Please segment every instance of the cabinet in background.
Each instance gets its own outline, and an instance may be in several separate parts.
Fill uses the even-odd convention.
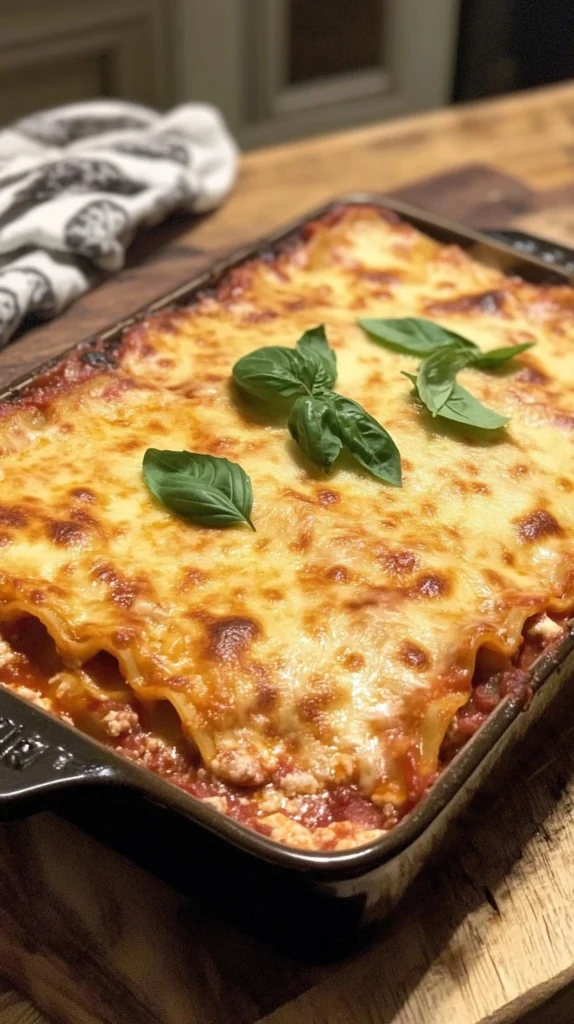
[[[160,107],[169,104],[174,98],[169,51],[169,35],[172,3],[161,0],[17,0],[2,0],[0,12],[0,124],[50,106],[97,97],[121,97]]]
[[[219,105],[242,145],[250,147],[439,106],[450,101],[456,52],[459,0],[179,0],[173,8],[178,44],[175,51],[178,94],[211,100]]]
[[[0,0],[0,123],[52,105],[95,97],[118,96],[161,108],[188,99],[203,99],[219,106],[240,143],[247,148],[439,106],[450,100],[456,47],[459,0]]]

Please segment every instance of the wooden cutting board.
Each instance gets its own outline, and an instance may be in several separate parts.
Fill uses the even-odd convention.
[[[0,1024],[42,1024],[47,1019],[66,1024],[414,1024],[572,1024],[574,1003],[566,987],[574,977],[574,742],[574,681],[459,822],[455,845],[444,859],[424,873],[370,943],[340,965],[318,968],[296,964],[254,938],[202,912],[187,899],[67,823],[48,813],[0,827],[0,969],[8,981],[0,995]],[[221,252],[344,190],[384,188],[422,207],[479,226],[521,226],[574,246],[574,187],[572,183],[574,88],[522,96],[457,112],[449,111],[250,155],[245,160],[238,188],[226,208],[200,222],[173,221],[135,244],[127,270],[85,298],[58,321],[33,330],[0,355],[0,383],[184,280]],[[473,163],[449,172],[462,156]],[[37,1011],[15,988],[27,994],[42,1011]]]

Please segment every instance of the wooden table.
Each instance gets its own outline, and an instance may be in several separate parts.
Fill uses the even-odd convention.
[[[442,863],[426,871],[367,948],[337,966],[315,968],[298,966],[256,940],[200,912],[188,900],[59,818],[47,813],[0,827],[0,967],[7,981],[0,989],[0,1024],[38,1024],[47,1018],[69,1024],[339,1024],[506,1024],[572,1024],[574,1001],[566,987],[574,978],[574,743],[573,683],[526,743],[460,821],[456,846]],[[567,85],[252,153],[243,158],[238,186],[227,205],[201,222],[173,221],[135,245],[126,271],[85,298],[56,322],[30,331],[0,355],[0,383],[184,279],[222,250],[257,235],[337,193],[357,189],[392,190],[433,209],[485,226],[516,224],[574,245],[574,85]]]

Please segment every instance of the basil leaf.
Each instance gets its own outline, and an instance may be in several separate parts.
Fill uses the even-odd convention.
[[[238,522],[245,522],[254,530],[250,517],[253,501],[251,479],[239,465],[222,458],[185,451],[159,450],[150,447],[144,454],[142,467],[146,484],[157,499],[168,508],[183,517],[204,526],[225,527]]]
[[[303,381],[304,365],[303,358],[297,350],[277,346],[261,347],[238,360],[232,370],[234,381],[240,389],[255,397],[268,402],[278,397],[288,398],[309,393],[309,389]]]
[[[330,403],[335,414],[333,428],[352,456],[375,476],[395,486],[401,486],[401,468],[400,453],[390,434],[359,404],[352,400],[334,393],[330,398]]]
[[[304,359],[306,373],[305,377],[312,389],[325,388],[332,388],[337,378],[337,368],[336,353],[329,347],[324,325],[320,325],[306,331],[297,342],[297,349]]]
[[[329,346],[324,324],[305,331],[298,341],[296,349],[277,347],[261,348],[239,360],[233,368],[233,378],[240,389],[269,402],[278,397],[295,399],[287,424],[292,437],[311,461],[328,471],[345,444],[354,458],[379,478],[397,486],[401,485],[400,453],[387,431],[357,403],[337,395],[331,390],[337,378],[336,354]]]
[[[475,343],[427,319],[407,317],[407,318],[373,319],[360,318],[357,322],[373,339],[397,351],[409,354],[426,357],[438,349],[455,343],[476,352],[480,351]]]
[[[457,383],[455,382],[446,402],[441,407],[437,416],[482,429],[494,430],[506,425],[509,421],[509,417],[505,417],[488,408]],[[407,377],[414,385],[412,394],[422,401],[417,385],[417,376],[403,371],[403,376]]]
[[[342,441],[332,430],[333,413],[328,403],[323,398],[305,396],[297,399],[292,408],[288,422],[288,428],[293,438],[308,458],[315,464],[329,470],[343,447]]]
[[[401,371],[401,374],[412,382],[414,386],[411,392],[414,396],[419,397],[418,393],[417,384],[417,376],[405,371]]]
[[[266,401],[271,401],[277,397],[288,398],[322,392],[331,388],[337,377],[336,356],[328,344],[324,324],[305,332],[298,341],[296,349],[274,346],[260,348],[238,360],[233,367],[233,377],[239,388],[253,396]]]
[[[505,363],[525,351],[533,347],[533,343],[525,343],[518,345],[498,348],[485,353],[482,353],[473,359],[472,365],[484,370],[493,369]]]
[[[510,418],[499,414],[486,406],[456,382],[448,399],[440,410],[440,417],[486,430],[496,430],[506,425]]]
[[[448,400],[455,385],[456,372],[472,361],[472,352],[468,349],[453,345],[438,349],[424,360],[419,369],[417,379],[417,388],[421,399],[433,416],[437,415]]]

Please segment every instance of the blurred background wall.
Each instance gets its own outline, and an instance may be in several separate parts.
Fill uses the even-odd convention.
[[[51,105],[100,96],[119,96],[162,108],[189,98],[210,100],[220,106],[243,147],[252,147],[562,79],[574,76],[574,0],[0,0],[0,124]]]

